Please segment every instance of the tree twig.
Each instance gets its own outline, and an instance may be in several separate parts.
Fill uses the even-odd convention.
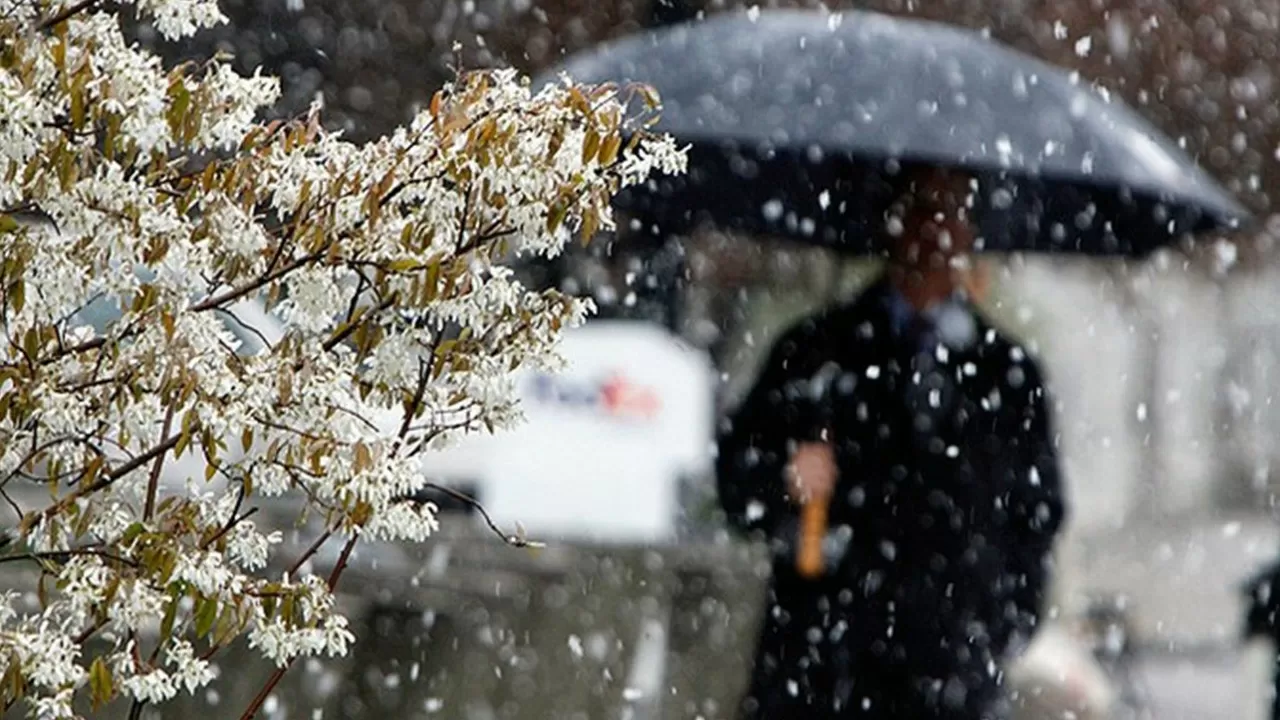
[[[292,667],[295,660],[291,659],[285,666],[277,669],[268,679],[241,716],[240,720],[252,720],[256,715],[288,670]],[[358,534],[353,533],[343,548],[327,582],[330,593],[334,592],[341,576],[347,565],[350,556],[359,538]],[[323,539],[327,539],[329,534],[327,530]]]
[[[237,517],[246,495],[245,486],[242,481],[238,489],[236,501],[229,516],[227,523],[213,536],[201,544],[201,548],[205,549],[211,546],[228,533],[237,525],[256,513],[258,508],[251,508],[242,515]]]
[[[109,486],[121,478],[174,448],[180,439],[181,433],[170,437],[159,445],[125,463],[106,476],[100,478],[88,486],[77,490],[69,494],[40,513],[40,517],[49,518],[80,498]]]
[[[233,517],[223,528],[206,542],[202,544],[202,548],[207,548],[215,543],[231,531],[234,527],[258,512],[259,508],[255,507],[249,509],[243,514],[237,517]]]
[[[24,475],[22,468],[29,464],[41,453],[65,443],[78,443],[83,444],[99,455],[103,455],[102,450],[92,443],[89,438],[76,436],[60,436],[34,446],[3,479],[0,479],[0,489],[14,478]]]
[[[80,556],[94,556],[128,565],[132,567],[137,567],[138,563],[118,555],[104,551],[83,548],[77,549],[43,552],[23,553],[0,556],[0,564],[23,561],[30,561],[55,560],[62,558]]]
[[[544,547],[543,543],[529,540],[518,535],[509,535],[503,532],[491,518],[480,502],[462,492],[431,482],[423,484],[423,489],[434,489],[462,502],[475,509],[482,517],[491,531],[503,540],[506,544],[520,548],[533,548]]]
[[[283,677],[286,672],[292,667],[294,661],[291,659],[286,665],[275,670],[254,698],[241,716],[240,720],[250,720],[254,717]]]
[[[149,477],[143,517],[144,521],[149,521],[154,513],[159,479],[167,452],[161,452],[155,457]],[[174,416],[177,408],[177,398],[174,397],[168,408],[163,422],[161,438],[169,437]]]
[[[419,359],[419,366],[418,381],[411,402],[406,406],[404,419],[399,429],[396,444],[397,451],[404,441],[409,431],[413,419],[423,399],[430,376],[430,367],[427,361]]]
[[[335,592],[338,581],[346,567],[353,549],[359,538],[359,533],[353,533],[343,548],[335,565],[327,581],[330,593]]]
[[[60,12],[40,22],[37,28],[42,31],[47,30],[69,19],[74,16],[91,8],[99,2],[99,0],[81,0],[66,8]]]
[[[0,495],[15,513],[17,518],[23,517],[24,513],[21,508],[3,488],[3,484],[0,484]],[[0,543],[0,547],[4,546]]]
[[[97,621],[84,630],[74,639],[74,643],[77,647],[82,645],[97,632],[106,625],[107,621],[105,618]]]
[[[327,351],[331,351],[361,327],[376,314],[389,308],[396,301],[395,295],[383,301],[356,320],[347,322],[342,329],[323,343],[321,348]]]
[[[301,556],[297,560],[287,573],[291,577],[297,574],[297,573],[305,562],[318,551],[323,544],[332,536],[332,528],[325,530]]]
[[[216,296],[212,296],[190,306],[189,310],[193,312],[200,312],[216,308],[226,303],[234,301],[263,287],[297,269],[324,257],[323,248],[322,251],[301,257],[238,288],[234,288]]]

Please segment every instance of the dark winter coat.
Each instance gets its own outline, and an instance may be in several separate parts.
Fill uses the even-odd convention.
[[[1280,560],[1267,566],[1247,581],[1244,587],[1247,597],[1246,615],[1243,627],[1245,639],[1264,638],[1273,644],[1272,710],[1270,717],[1274,720],[1280,720]]]
[[[1041,608],[1049,552],[1064,515],[1055,447],[1041,374],[1035,363],[967,307],[972,341],[967,347],[934,346],[901,327],[888,282],[881,280],[854,302],[801,321],[777,341],[751,393],[727,422],[719,441],[718,472],[720,499],[732,526],[773,539],[777,555],[751,688],[744,703],[745,718],[976,718],[997,694],[999,666],[1015,636],[1029,637]],[[845,549],[822,579],[806,580],[795,574],[793,550],[799,512],[786,495],[783,474],[790,442],[815,438],[823,424],[831,429],[840,475],[829,516],[833,538],[845,538]],[[832,380],[817,403],[805,390],[815,374]]]

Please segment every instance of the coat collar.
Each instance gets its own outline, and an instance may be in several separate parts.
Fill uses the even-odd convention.
[[[886,273],[882,274],[846,306],[841,314],[859,324],[870,323],[869,327],[856,330],[867,332],[896,346],[908,324],[917,313],[891,283]],[[972,322],[973,345],[981,344],[989,329],[977,307],[967,298],[962,297],[952,306],[968,315]]]

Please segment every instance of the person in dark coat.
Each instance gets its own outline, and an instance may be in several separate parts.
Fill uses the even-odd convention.
[[[1273,561],[1246,582],[1243,589],[1246,595],[1246,613],[1243,626],[1244,640],[1262,638],[1272,643],[1273,656],[1272,679],[1270,694],[1272,720],[1280,720],[1280,561]]]
[[[741,707],[743,719],[986,718],[999,697],[1001,665],[1013,649],[1030,638],[1041,612],[1052,545],[1065,515],[1055,443],[1041,371],[1025,351],[988,325],[966,298],[966,255],[974,241],[966,216],[971,180],[942,170],[915,170],[886,227],[894,241],[887,273],[850,304],[830,308],[796,323],[776,342],[752,391],[728,419],[718,441],[718,494],[731,526],[772,539],[777,554],[751,684]],[[794,549],[801,503],[824,490],[831,496],[825,573],[811,579],[796,573]]]

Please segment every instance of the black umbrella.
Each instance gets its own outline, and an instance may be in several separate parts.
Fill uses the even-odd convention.
[[[664,105],[657,128],[691,144],[689,175],[662,179],[619,197],[619,206],[676,233],[706,218],[731,229],[782,235],[855,253],[879,252],[877,228],[901,167],[915,163],[968,169],[980,178],[977,215],[985,251],[1027,250],[1140,255],[1188,234],[1236,227],[1249,214],[1165,137],[1121,103],[1073,75],[970,32],[932,22],[895,18],[869,12],[751,11],[647,31],[574,56],[544,76],[545,83],[565,72],[579,82],[642,82],[656,87]]]

